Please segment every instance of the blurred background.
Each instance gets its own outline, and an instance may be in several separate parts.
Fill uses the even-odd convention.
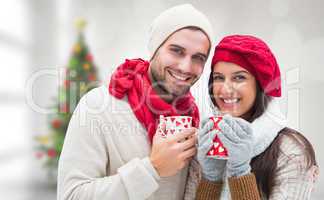
[[[62,95],[59,86],[64,80],[61,75],[62,70],[73,67],[73,55],[84,50],[81,44],[81,50],[76,47],[78,43],[78,30],[75,26],[75,20],[82,17],[88,22],[84,30],[85,43],[89,47],[88,60],[83,62],[95,63],[97,71],[97,79],[101,80],[100,84],[107,84],[107,78],[116,66],[126,58],[149,58],[146,48],[149,27],[153,18],[166,9],[175,5],[189,2],[208,16],[214,28],[215,33],[214,37],[218,41],[225,35],[237,33],[242,34],[252,34],[265,40],[276,55],[281,68],[284,89],[281,104],[282,110],[287,117],[290,125],[304,134],[314,146],[320,171],[324,170],[324,162],[323,158],[324,148],[321,144],[324,139],[322,131],[324,92],[324,15],[323,10],[324,2],[320,0],[253,0],[247,1],[229,0],[225,1],[215,0],[154,0],[53,0],[3,0],[0,5],[0,58],[2,74],[0,72],[0,122],[1,126],[0,155],[0,198],[13,200],[38,199],[56,200],[56,187],[55,172],[44,164],[44,156],[56,156],[48,148],[41,152],[36,148],[51,131],[58,125],[49,120],[49,114],[53,113],[53,104]],[[202,105],[206,95],[205,85],[210,63],[209,59],[203,76],[193,89],[194,94]],[[323,199],[324,178],[320,176],[312,198],[316,200]],[[81,62],[81,57],[76,57],[77,61]]]

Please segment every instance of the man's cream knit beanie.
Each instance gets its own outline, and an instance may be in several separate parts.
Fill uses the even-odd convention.
[[[213,35],[212,27],[206,16],[202,13],[196,9],[190,4],[182,4],[184,5],[179,5],[168,9],[160,14],[152,23],[149,35],[148,49],[150,54],[150,58],[151,60],[157,50],[163,43],[168,37],[178,30],[187,27],[196,27],[200,29],[207,35],[212,47]]]

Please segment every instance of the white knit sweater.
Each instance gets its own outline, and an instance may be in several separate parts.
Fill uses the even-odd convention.
[[[146,131],[139,123],[129,105],[127,100],[118,100],[109,94],[107,87],[102,86],[92,90],[83,97],[73,114],[66,135],[59,163],[58,180],[58,200],[104,200],[113,199],[124,200],[128,199],[135,200],[139,199],[162,200],[162,199],[175,200],[183,199],[185,185],[188,169],[187,167],[173,177],[165,178],[160,178],[151,163],[148,157],[151,150],[151,146],[147,137]]]

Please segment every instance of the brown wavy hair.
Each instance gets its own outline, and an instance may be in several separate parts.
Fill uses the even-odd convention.
[[[256,156],[252,159],[250,163],[252,170],[256,177],[257,184],[260,192],[261,190],[265,196],[269,198],[275,184],[275,179],[277,167],[277,163],[280,152],[280,147],[283,140],[284,136],[288,136],[290,138],[304,149],[304,153],[306,158],[307,168],[309,168],[317,164],[315,157],[315,153],[313,148],[310,142],[300,133],[295,130],[286,127],[280,131],[277,136],[266,150],[262,153]],[[266,95],[261,88],[257,80],[256,98],[254,104],[249,113],[251,113],[248,119],[249,122],[252,122],[263,114],[267,108],[272,99],[272,97]],[[208,83],[209,96],[213,102],[214,106],[217,106],[213,93],[213,76],[211,71]]]

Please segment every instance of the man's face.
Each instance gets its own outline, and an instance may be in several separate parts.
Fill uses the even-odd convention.
[[[154,87],[158,93],[168,95],[174,98],[182,95],[188,92],[190,88],[199,78],[203,71],[204,66],[207,59],[210,47],[210,43],[208,38],[201,30],[181,29],[170,36],[157,51],[151,61],[150,65],[150,69],[152,81]]]

